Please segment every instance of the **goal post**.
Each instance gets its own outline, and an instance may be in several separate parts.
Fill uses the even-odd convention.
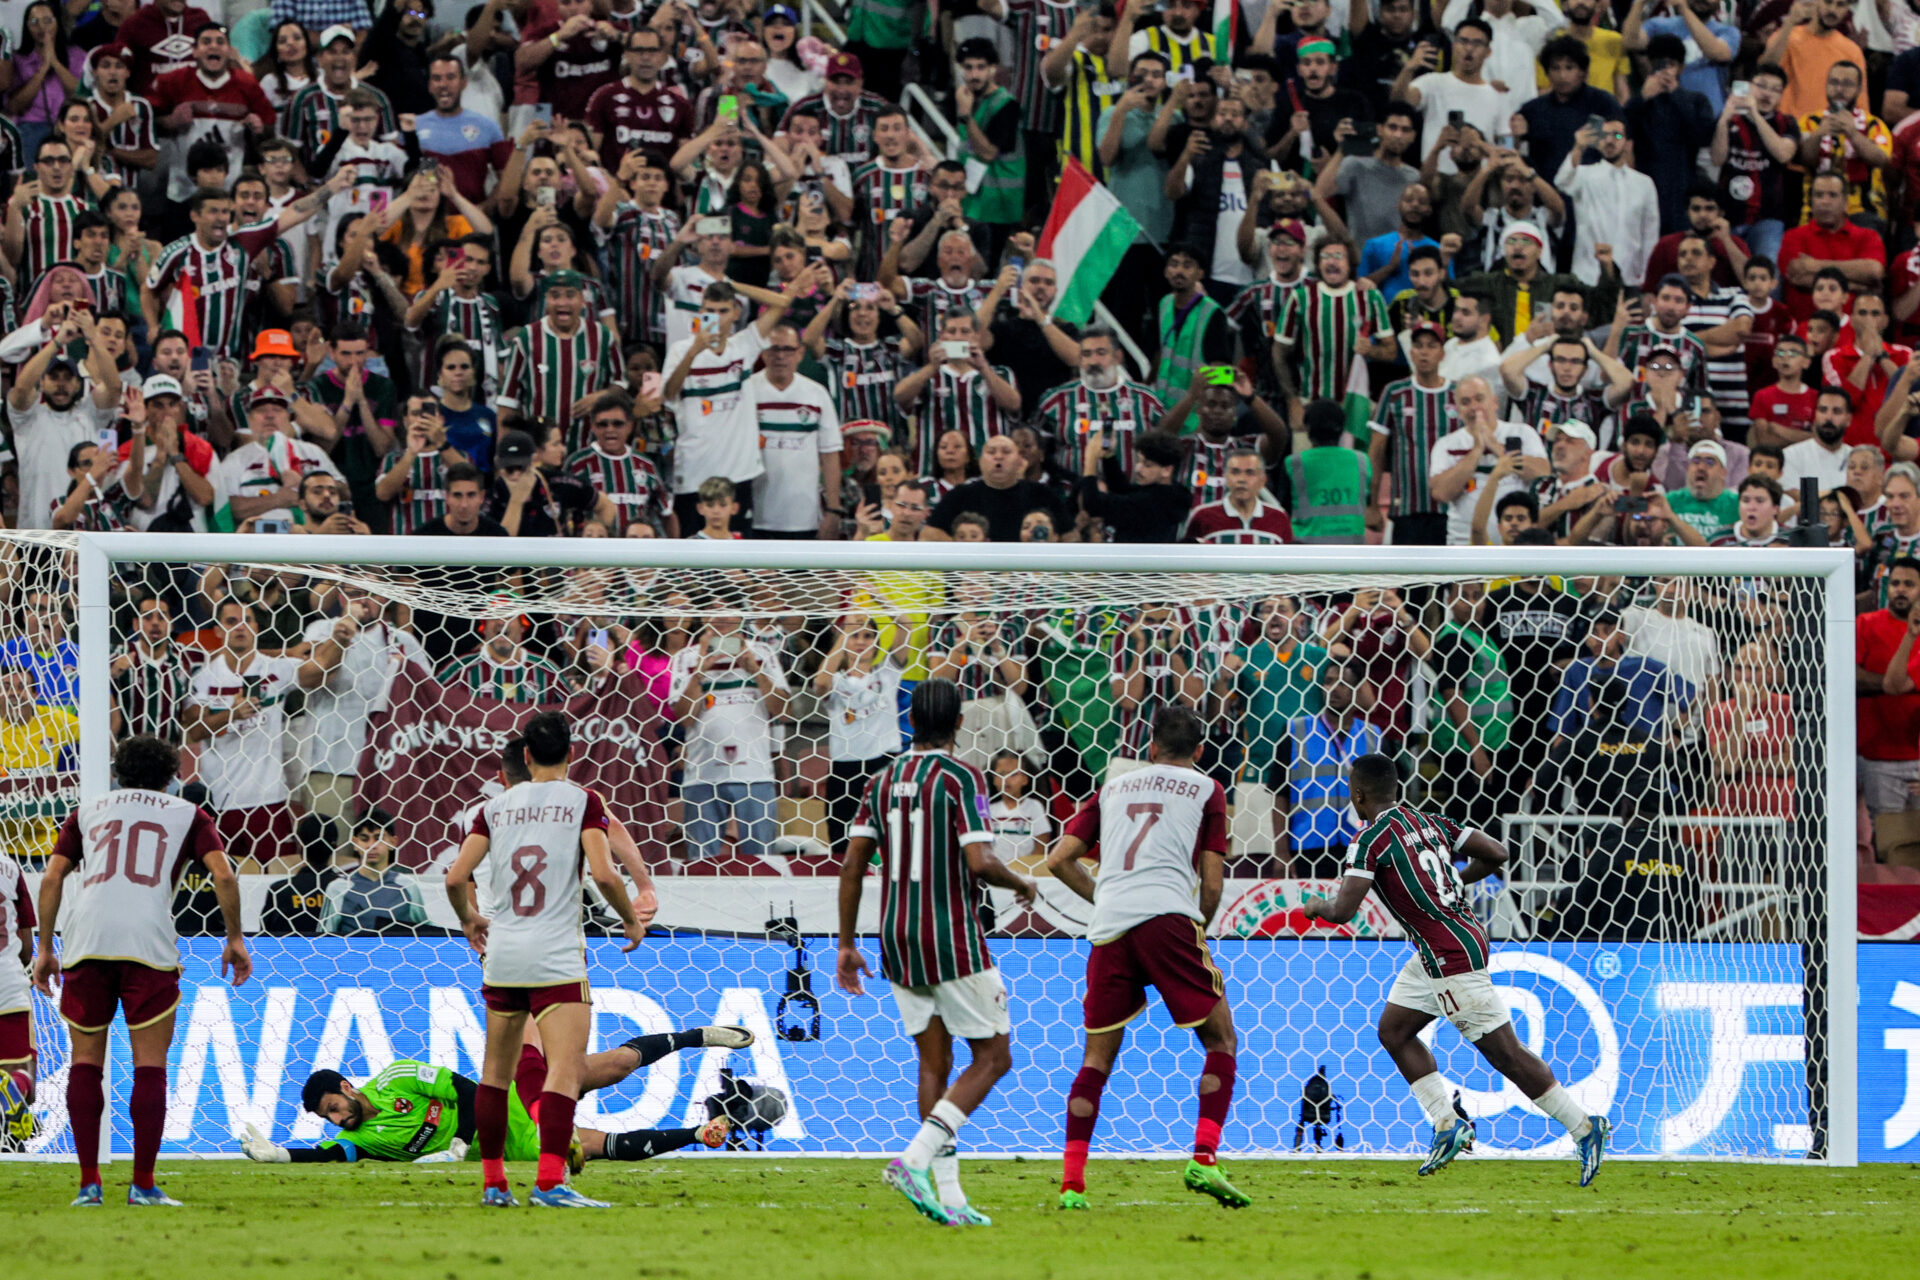
[[[911,1054],[886,996],[856,1000],[832,990],[834,894],[856,720],[874,741],[874,706],[818,671],[871,630],[874,672],[895,652],[906,683],[941,671],[968,697],[962,756],[1031,781],[994,798],[997,843],[1031,872],[1070,809],[1145,754],[1142,719],[1167,700],[1191,703],[1211,726],[1203,767],[1230,787],[1232,858],[1211,936],[1245,1046],[1227,1147],[1245,1154],[1423,1151],[1424,1123],[1372,1034],[1388,985],[1414,949],[1375,898],[1350,927],[1317,930],[1298,914],[1302,899],[1331,891],[1348,830],[1338,762],[1367,744],[1399,758],[1411,798],[1495,830],[1515,853],[1511,868],[1464,894],[1493,937],[1493,969],[1520,1031],[1582,1102],[1615,1115],[1623,1156],[1854,1163],[1858,1157],[1852,556],[1837,550],[1118,546],[381,538],[85,533],[2,536],[18,594],[34,586],[66,603],[78,646],[78,796],[110,787],[118,653],[129,643],[143,592],[178,598],[171,624],[218,648],[218,593],[243,595],[273,643],[297,652],[271,592],[301,593],[300,625],[354,609],[427,645],[396,645],[333,831],[345,866],[351,816],[372,804],[396,817],[394,863],[416,878],[423,916],[355,932],[336,882],[311,937],[262,928],[291,857],[242,886],[259,969],[249,989],[220,988],[217,939],[187,935],[165,1154],[229,1155],[245,1122],[298,1145],[323,1136],[297,1106],[300,1081],[320,1066],[366,1074],[401,1056],[478,1070],[477,964],[448,923],[437,870],[515,718],[563,702],[594,738],[583,767],[633,829],[660,889],[656,937],[625,959],[588,917],[596,1044],[701,1021],[738,1021],[760,1034],[753,1051],[671,1058],[583,1105],[580,1123],[614,1128],[686,1123],[731,1073],[786,1092],[791,1111],[764,1139],[779,1154],[884,1154],[911,1136]],[[1014,1007],[1015,1067],[967,1134],[977,1152],[1051,1156],[1077,1052],[1086,905],[1048,879],[1032,912],[996,889],[981,907]],[[1156,1005],[1132,1027],[1095,1141],[1096,1155],[1172,1155],[1190,1137],[1196,1053]],[[1442,1024],[1432,1044],[1491,1155],[1561,1155],[1557,1132]],[[278,752],[294,813],[322,812],[312,692],[289,698]],[[775,655],[787,698],[757,709],[751,679],[687,692],[686,650]],[[49,1004],[35,1001],[44,1082],[57,1083],[65,1056]],[[43,1086],[41,1156],[67,1151],[60,1100]],[[109,1143],[125,1151],[124,1083],[109,1076]],[[764,750],[775,783],[714,781]],[[217,784],[215,743],[187,748],[196,781]],[[740,719],[738,753],[720,761],[716,710]],[[870,962],[879,885],[869,879],[860,926]],[[491,667],[496,636],[519,647]]]

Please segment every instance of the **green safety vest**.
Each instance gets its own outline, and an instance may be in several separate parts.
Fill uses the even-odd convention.
[[[1358,451],[1340,446],[1312,448],[1287,458],[1286,466],[1291,489],[1293,541],[1304,544],[1358,544],[1365,541],[1365,504],[1371,484],[1370,460]]]
[[[1164,402],[1170,407],[1186,392],[1204,361],[1202,350],[1203,338],[1214,316],[1224,313],[1203,291],[1182,322],[1176,322],[1175,302],[1170,294],[1160,300],[1158,316],[1161,353],[1154,380]],[[1197,428],[1197,411],[1193,411],[1181,428],[1183,433]]]
[[[1482,748],[1490,752],[1506,747],[1515,712],[1508,679],[1499,650],[1476,628],[1449,621],[1434,632],[1435,644],[1451,634],[1472,652],[1469,670],[1459,683],[1459,694],[1479,735]],[[1436,702],[1431,738],[1432,749],[1441,752],[1468,749],[1451,720],[1446,716],[1444,703]]]
[[[876,49],[907,49],[919,29],[918,16],[910,0],[850,0],[846,10],[845,27],[848,43],[864,44]]]
[[[962,206],[966,217],[990,224],[1019,224],[1023,219],[1026,182],[1026,163],[1021,143],[1017,137],[1014,147],[1001,153],[993,162],[973,161],[985,165],[985,175],[977,191],[967,196]],[[1014,99],[1007,91],[997,86],[977,102],[971,119],[984,132],[989,121]]]

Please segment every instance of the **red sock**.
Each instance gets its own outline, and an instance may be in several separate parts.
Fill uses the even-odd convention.
[[[1106,1073],[1084,1065],[1077,1075],[1069,1091],[1063,1163],[1062,1191],[1085,1192],[1084,1174],[1092,1135],[1096,1127],[1101,1096],[1108,1077]],[[1082,1099],[1091,1105],[1087,1115],[1077,1115],[1072,1104]]]
[[[133,1131],[133,1186],[144,1189],[154,1185],[154,1168],[163,1133],[166,1109],[166,1068],[158,1066],[134,1068],[129,1107]]]
[[[515,1069],[514,1088],[531,1118],[537,1121],[539,1117],[539,1101],[544,1091],[547,1068],[546,1061],[540,1049],[524,1044],[522,1052]]]
[[[540,1144],[537,1185],[540,1190],[549,1190],[565,1182],[567,1173],[567,1157],[573,1134],[576,1099],[551,1091],[541,1093],[539,1120]]]
[[[505,1169],[504,1152],[508,1126],[508,1093],[506,1089],[481,1083],[476,1087],[475,1100],[476,1135],[482,1159],[484,1187],[506,1189],[508,1185]]]
[[[75,1062],[69,1068],[66,1095],[69,1122],[73,1135],[76,1156],[80,1166],[81,1186],[101,1183],[98,1161],[101,1118],[104,1110],[103,1069],[100,1065]]]
[[[1199,1113],[1193,1155],[1194,1160],[1203,1165],[1215,1164],[1221,1132],[1231,1104],[1236,1072],[1236,1057],[1230,1053],[1207,1052],[1203,1066],[1203,1077],[1212,1076],[1218,1080],[1220,1086],[1212,1091],[1199,1093]]]

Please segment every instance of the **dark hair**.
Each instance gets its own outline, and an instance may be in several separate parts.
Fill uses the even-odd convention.
[[[954,62],[963,63],[970,59],[979,59],[996,66],[1001,62],[995,43],[987,38],[976,37],[960,41],[954,55]]]
[[[1664,435],[1656,415],[1646,410],[1642,410],[1631,414],[1622,433],[1622,439],[1634,434],[1652,435],[1657,439],[1664,439]]]
[[[1749,80],[1756,79],[1764,74],[1779,79],[1783,86],[1789,83],[1789,78],[1785,70],[1776,63],[1766,63],[1758,66],[1750,73]]]
[[[1425,244],[1415,248],[1406,256],[1406,265],[1410,268],[1414,263],[1422,261],[1431,261],[1445,270],[1445,262],[1442,252],[1435,244]]]
[[[1680,37],[1670,34],[1661,34],[1650,37],[1645,48],[1646,55],[1650,63],[1668,61],[1683,67],[1687,61],[1684,41]]]
[[[374,805],[353,824],[352,835],[357,836],[370,829],[389,833],[394,829],[396,822],[395,816],[383,808]]]
[[[444,474],[444,483],[449,490],[454,483],[464,481],[471,481],[485,489],[482,473],[472,462],[463,461],[449,465]]]
[[[1304,423],[1309,442],[1316,447],[1323,447],[1337,443],[1346,425],[1345,411],[1340,404],[1328,399],[1314,399],[1307,404],[1304,411]],[[1295,501],[1300,500],[1296,494]]]
[[[473,348],[469,346],[456,334],[449,334],[442,338],[434,354],[434,370],[436,374],[449,356],[456,354],[466,354],[478,369],[479,360]]]
[[[976,527],[982,530],[991,541],[991,524],[987,516],[978,512],[964,511],[957,514],[953,519],[951,523],[952,528],[957,530],[960,526],[965,525]]]
[[[69,471],[82,465],[81,459],[85,450],[98,447],[96,442],[88,440],[77,443],[70,447],[67,457],[66,467]]]
[[[1547,41],[1540,51],[1539,63],[1550,71],[1555,61],[1571,61],[1584,73],[1590,69],[1590,55],[1585,43],[1571,36],[1558,36]]]
[[[1808,318],[1809,325],[1814,321],[1821,321],[1837,331],[1841,326],[1842,321],[1839,315],[1830,309],[1821,308],[1811,313]]]
[[[1145,49],[1131,60],[1130,68],[1139,66],[1143,61],[1152,60],[1161,64],[1163,71],[1172,69],[1169,55],[1153,49]]]
[[[302,1087],[301,1100],[304,1111],[317,1115],[322,1098],[329,1093],[342,1093],[346,1080],[339,1071],[328,1069],[322,1069],[311,1073]]]
[[[1349,790],[1355,794],[1363,793],[1369,798],[1389,801],[1399,799],[1400,779],[1398,769],[1392,758],[1382,753],[1369,753],[1356,759],[1349,768]],[[1477,20],[1469,19],[1461,26]]]
[[[179,763],[178,749],[171,743],[151,735],[134,735],[121,742],[113,754],[114,771],[122,788],[163,792],[177,776]]]
[[[1198,245],[1190,242],[1178,242],[1169,246],[1165,259],[1169,264],[1175,256],[1186,257],[1197,266],[1206,269],[1210,262],[1210,255],[1204,253]]]
[[[938,747],[950,744],[958,730],[961,713],[962,697],[956,684],[944,678],[930,678],[920,682],[913,690],[909,704],[909,720],[912,727],[912,742],[917,747]]]
[[[1784,452],[1782,447],[1773,445],[1752,445],[1749,450],[1749,460],[1756,457],[1767,457],[1778,463],[1784,468]]]
[[[64,5],[55,3],[51,0],[34,0],[22,14],[19,43],[14,48],[19,51],[35,50],[38,46],[29,34],[27,25],[33,10],[44,4],[51,12],[55,21],[54,56],[60,66],[66,67],[70,64],[69,24]]]
[[[1888,565],[1888,575],[1897,570],[1907,569],[1920,574],[1920,558],[1904,555],[1895,557]]]
[[[1417,130],[1420,122],[1419,113],[1405,102],[1396,100],[1388,105],[1381,117],[1382,121],[1398,116],[1403,118],[1413,127]]]
[[[1742,494],[1750,488],[1762,488],[1777,508],[1783,502],[1784,491],[1779,483],[1769,476],[1749,474],[1742,480],[1737,492]]]
[[[523,727],[520,738],[530,764],[551,767],[565,764],[571,747],[570,725],[564,714],[558,711],[545,711],[533,715]]]
[[[1516,547],[1538,546],[1549,547],[1556,545],[1556,540],[1551,532],[1542,528],[1535,528],[1522,531],[1515,536],[1512,545]]]
[[[1249,53],[1234,59],[1235,69],[1249,72],[1263,71],[1276,81],[1283,79],[1277,59],[1267,54]],[[1393,114],[1394,106],[1390,106],[1385,114]],[[1394,104],[1403,107],[1405,104]]]
[[[1750,256],[1741,274],[1756,267],[1761,267],[1777,277],[1780,272],[1776,263],[1772,258],[1758,254]]]
[[[1177,466],[1185,452],[1178,440],[1172,434],[1155,431],[1140,436],[1135,442],[1135,453],[1151,463],[1165,467]]]
[[[293,90],[287,76],[287,70],[280,64],[277,51],[278,37],[282,29],[290,25],[302,32],[304,52],[300,62],[300,72],[309,84],[320,79],[315,60],[315,42],[302,23],[290,18],[275,23],[269,35],[263,55],[251,63],[251,70],[255,78],[264,86],[271,76],[279,76],[278,86],[282,94],[290,97]]]
[[[1656,297],[1660,291],[1669,288],[1676,288],[1691,297],[1691,290],[1685,278],[1676,271],[1665,275],[1659,279],[1653,291]],[[1689,234],[1699,239],[1697,233],[1684,233],[1682,238]]]
[[[1816,395],[1816,405],[1823,398],[1830,395],[1839,397],[1851,409],[1853,404],[1850,394],[1844,387],[1836,385],[1826,385],[1819,388]]]
[[[369,340],[367,326],[358,320],[350,319],[342,319],[334,325],[328,336],[329,343],[335,345],[345,342]]]
[[[519,736],[510,740],[502,750],[500,760],[500,768],[503,778],[509,786],[532,780],[525,758],[525,740]]]
[[[1507,509],[1514,506],[1522,506],[1527,509],[1530,519],[1537,521],[1539,513],[1538,499],[1531,493],[1524,491],[1514,491],[1504,495],[1496,502],[1495,509],[1496,522]]]
[[[1805,353],[1808,347],[1807,341],[1797,334],[1789,332],[1779,335],[1775,340],[1775,349],[1790,343],[1799,348]]]
[[[1486,292],[1474,289],[1460,291],[1456,298],[1456,303],[1461,300],[1471,300],[1476,304],[1477,313],[1490,317],[1493,313],[1494,303],[1492,295]]]
[[[600,393],[593,398],[588,416],[589,423],[602,413],[619,409],[631,419],[635,407],[633,397],[622,388],[616,386]]]
[[[332,819],[319,813],[309,813],[302,816],[294,829],[294,839],[300,849],[303,862],[311,869],[322,870],[330,863],[337,849],[338,841],[336,825]]]
[[[1163,753],[1181,759],[1191,758],[1198,753],[1206,738],[1206,729],[1200,717],[1190,708],[1177,702],[1163,706],[1154,719],[1152,729],[1152,742],[1161,748]]]

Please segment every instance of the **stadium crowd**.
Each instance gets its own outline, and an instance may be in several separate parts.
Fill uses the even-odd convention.
[[[7,427],[0,514],[13,529],[236,531],[266,536],[652,537],[1250,544],[1779,546],[1816,529],[1858,557],[1864,801],[1876,817],[1918,811],[1920,514],[1917,370],[1920,16],[1901,0],[1247,2],[1224,31],[1199,3],[850,0],[835,27],[782,3],[576,0],[215,2],[1,0],[0,355]],[[399,665],[508,703],[547,703],[625,670],[643,674],[661,703],[690,865],[792,846],[796,801],[820,800],[814,838],[837,844],[860,780],[897,749],[900,690],[934,673],[961,680],[1016,858],[1118,761],[1140,759],[1155,709],[1180,700],[1214,724],[1209,766],[1235,783],[1235,848],[1255,872],[1323,876],[1352,832],[1339,766],[1368,750],[1399,751],[1464,819],[1566,809],[1616,816],[1588,877],[1768,853],[1681,845],[1625,785],[1683,757],[1696,784],[1657,813],[1792,815],[1790,669],[1808,620],[1785,586],[1543,578],[1048,615],[973,612],[914,583],[835,620],[675,619],[607,583],[603,615],[465,625],[325,580],[218,569],[130,577],[121,598],[115,725],[183,742],[237,852],[301,874],[314,919],[417,921],[381,815],[354,803],[367,727]],[[14,576],[0,690],[9,768],[72,742],[73,645],[58,583]],[[1140,227],[1085,323],[1054,313],[1101,265],[1038,254],[1063,172],[1102,180]],[[1895,878],[1920,841],[1898,816],[1878,834]],[[53,829],[39,813],[9,817],[29,855]],[[363,884],[315,895],[341,857]]]

